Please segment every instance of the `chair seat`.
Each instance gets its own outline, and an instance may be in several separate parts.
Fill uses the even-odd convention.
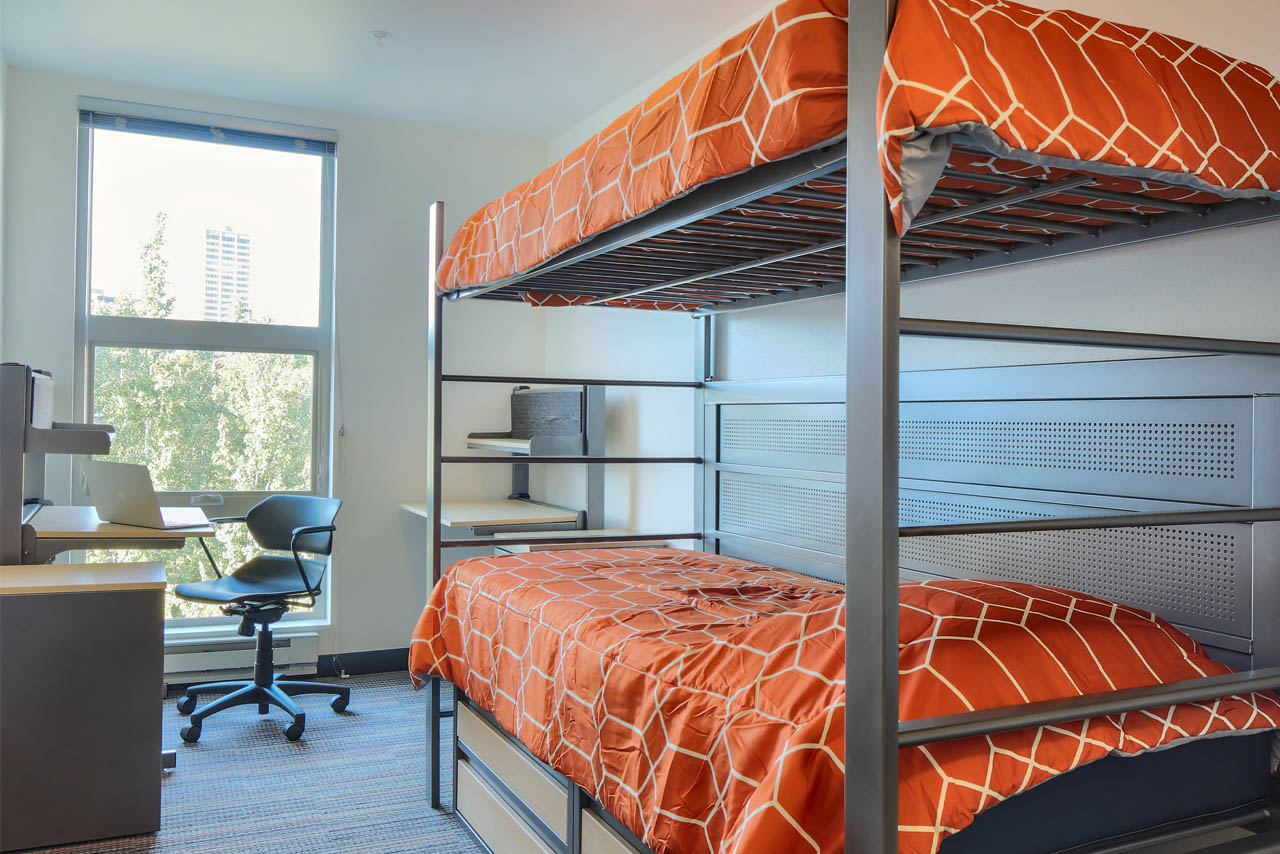
[[[194,601],[218,604],[305,596],[309,593],[304,586],[293,557],[277,555],[260,555],[251,559],[229,575],[220,578],[197,582],[183,583],[176,586],[175,593],[178,597]],[[303,567],[313,591],[318,592],[325,570],[325,564],[316,560],[302,559]]]

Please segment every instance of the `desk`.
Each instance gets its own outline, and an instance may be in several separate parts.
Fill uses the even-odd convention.
[[[163,604],[165,577],[163,563],[0,566],[0,800],[0,850],[5,851],[152,832],[160,827],[161,687],[163,683]]]
[[[92,506],[66,506],[54,505],[40,508],[28,522],[35,533],[33,564],[44,564],[61,552],[80,549],[181,549],[187,538],[204,538],[214,536],[214,527],[209,523],[194,527],[161,529],[111,523],[102,521]],[[205,518],[202,509],[190,508],[200,518]]]

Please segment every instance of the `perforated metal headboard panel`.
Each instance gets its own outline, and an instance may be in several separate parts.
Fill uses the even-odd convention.
[[[1253,412],[1251,399],[1189,399],[908,403],[902,409],[902,475],[939,486],[902,491],[899,516],[903,525],[1007,519],[1095,515],[1156,506],[1161,499],[1250,506],[1252,499]],[[1247,638],[1252,636],[1253,540],[1249,525],[1225,525],[906,539],[900,542],[902,568],[947,577],[984,577],[1062,586],[1149,609],[1181,625]],[[753,471],[721,470],[716,477],[716,530],[776,549],[795,549],[838,562],[845,553],[845,488],[834,474],[843,472],[845,406],[835,404],[725,404],[718,407],[718,460],[753,467]]]
[[[1215,525],[901,539],[900,564],[905,568],[949,577],[990,578],[1066,587],[1150,610],[1179,624],[1246,637],[1251,633],[1252,542],[1249,525]],[[903,489],[900,495],[900,519],[904,525],[933,524],[990,519],[1040,518],[1096,514],[1105,510],[988,497]]]
[[[1252,399],[1243,398],[1184,398],[1151,400],[1061,400],[1039,401],[907,402],[900,407],[900,464],[902,477],[1206,503],[1249,505],[1252,497]],[[845,407],[840,404],[745,404],[721,406],[719,459],[724,462],[828,472],[844,471]]]
[[[719,530],[834,555],[843,555],[845,546],[845,493],[843,484],[811,480],[723,472],[719,481]]]
[[[720,460],[724,462],[830,472],[843,472],[846,437],[845,406],[841,404],[742,404],[721,406],[719,441]]]
[[[1251,629],[1252,539],[1245,524],[901,539],[899,564],[905,569],[956,578],[989,578],[1065,587],[1151,610],[1178,624],[1249,638]],[[842,483],[726,472],[720,474],[719,529],[724,532],[833,555],[844,555],[845,490]],[[899,515],[903,525],[1006,519],[1084,516],[1118,511],[1110,509],[921,490],[902,490]]]
[[[1250,399],[1209,399],[1010,401],[903,403],[900,424],[900,463],[902,477],[1206,503],[1249,505],[1252,497],[1252,403]]]

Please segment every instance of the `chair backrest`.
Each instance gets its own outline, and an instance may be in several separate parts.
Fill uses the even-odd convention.
[[[290,550],[293,531],[299,528],[332,525],[342,505],[342,500],[315,496],[287,495],[273,495],[264,499],[252,507],[246,514],[246,526],[259,546],[272,550]],[[300,536],[297,545],[300,552],[326,555],[332,554],[332,533],[319,533]]]

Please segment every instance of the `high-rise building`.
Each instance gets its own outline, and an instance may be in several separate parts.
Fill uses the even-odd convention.
[[[250,259],[250,235],[235,231],[231,225],[221,229],[206,229],[204,320],[209,321],[233,321],[250,319],[249,306]]]
[[[92,313],[97,314],[107,314],[111,313],[112,307],[115,302],[115,297],[107,295],[102,288],[91,288],[91,295]]]

